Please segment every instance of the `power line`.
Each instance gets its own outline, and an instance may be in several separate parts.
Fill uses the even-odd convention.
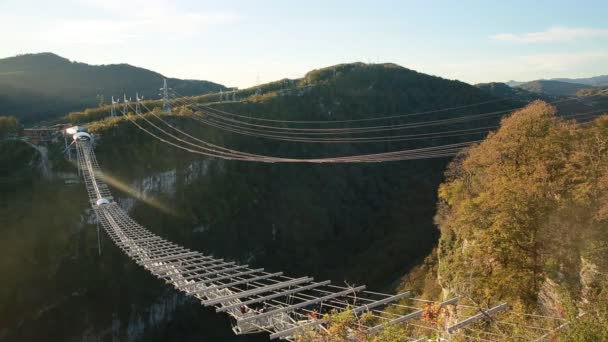
[[[481,113],[477,114],[452,118],[444,119],[421,121],[409,123],[393,125],[388,125],[365,127],[343,128],[322,128],[318,129],[312,128],[295,128],[268,126],[249,123],[219,116],[213,113],[216,109],[202,106],[192,103],[185,104],[194,106],[202,111],[207,115],[222,120],[259,128],[268,128],[269,130],[294,131],[288,133],[295,135],[303,135],[307,134],[312,135],[350,134],[388,131],[417,128],[455,123],[468,121],[472,119],[487,117],[507,113],[524,107],[521,107],[505,110]],[[174,101],[186,101],[173,97]]]
[[[140,117],[150,124],[161,133],[182,143],[188,144],[198,149],[190,148],[167,140],[138,124],[131,118],[126,118],[148,134],[161,141],[169,144],[175,147],[191,152],[226,159],[235,159],[247,161],[276,162],[305,163],[341,163],[364,162],[378,162],[404,160],[421,159],[433,158],[451,156],[455,154],[462,148],[477,142],[475,141],[446,145],[390,152],[328,158],[291,158],[275,157],[256,154],[251,154],[233,150],[225,151],[218,150],[217,148],[226,149],[215,145],[212,147],[202,146],[189,142],[174,135],[147,120],[144,115],[140,115]],[[155,115],[156,118],[164,121],[160,117]]]
[[[374,121],[385,120],[420,115],[443,112],[474,107],[485,104],[508,101],[510,99],[503,98],[499,99],[496,99],[465,105],[439,109],[403,114],[391,115],[387,116],[358,119],[340,120],[286,120],[268,119],[232,113],[215,109],[224,114],[251,120],[271,122],[294,124],[324,124],[347,123],[357,122]],[[187,97],[173,90],[173,93],[181,97]],[[211,108],[206,106],[204,107]]]

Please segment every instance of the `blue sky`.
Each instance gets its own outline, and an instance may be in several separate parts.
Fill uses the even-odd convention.
[[[418,71],[471,83],[561,77],[585,77],[608,73],[608,1],[354,1],[309,0],[305,1],[272,1],[120,0],[58,0],[52,1],[0,0],[1,57],[32,52],[51,51],[73,60],[94,64],[127,63],[151,69],[171,77],[205,79],[232,86],[245,87],[255,85],[258,74],[261,83],[286,77],[295,78],[312,69],[345,62],[393,62]]]

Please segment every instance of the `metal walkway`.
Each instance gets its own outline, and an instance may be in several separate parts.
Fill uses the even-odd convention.
[[[83,177],[91,204],[101,225],[113,241],[133,260],[158,278],[200,301],[203,305],[215,307],[216,311],[226,313],[233,318],[233,331],[237,334],[255,333],[265,331],[269,333],[272,340],[278,338],[292,340],[301,329],[324,329],[323,314],[333,309],[340,311],[350,309],[355,314],[372,313],[379,323],[374,326],[363,327],[366,333],[376,334],[388,326],[421,319],[424,310],[413,308],[406,314],[385,314],[385,309],[391,306],[399,306],[399,301],[410,296],[409,292],[393,295],[367,291],[364,286],[349,287],[332,285],[329,281],[317,281],[309,277],[292,278],[280,272],[268,272],[261,268],[255,268],[230,262],[179,246],[152,233],[129,217],[112,198],[111,192],[105,182],[94,153],[91,139],[74,136],[77,153],[79,169]],[[452,332],[469,323],[462,322],[449,328],[448,333]],[[454,298],[438,305],[454,305],[458,300]]]

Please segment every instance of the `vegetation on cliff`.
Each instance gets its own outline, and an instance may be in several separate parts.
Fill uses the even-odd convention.
[[[0,139],[3,138],[13,135],[16,135],[18,132],[20,127],[19,122],[16,117],[12,116],[0,116]]]
[[[556,118],[554,107],[542,102],[536,102],[504,119],[499,130],[477,146],[471,148],[453,162],[447,173],[447,181],[439,187],[440,204],[436,220],[441,232],[439,248],[439,282],[445,291],[454,294],[465,294],[489,303],[505,301],[528,310],[565,315],[569,313],[567,302],[601,304],[605,308],[589,310],[588,319],[605,312],[606,302],[596,302],[600,298],[605,298],[608,251],[608,116],[602,116],[586,126]],[[547,302],[547,292],[561,292],[556,302]],[[606,325],[606,321],[595,321],[596,327]]]
[[[36,150],[24,142],[16,140],[10,140],[6,141],[0,141],[0,191],[8,202],[8,198],[13,191],[18,191],[23,185],[32,183],[34,179],[38,174],[37,168],[39,160],[39,155]]]
[[[452,339],[465,341],[475,337],[494,340],[533,340],[545,333],[528,327],[534,326],[556,332],[545,336],[562,341],[602,341],[608,338],[608,114],[582,126],[556,117],[554,107],[539,101],[503,119],[499,129],[479,144],[465,151],[449,165],[446,181],[439,188],[440,201],[436,221],[441,231],[439,247],[404,279],[400,291],[413,290],[421,298],[439,301],[457,296],[465,301],[474,299],[480,306],[489,307],[501,302],[509,303],[512,314],[498,319],[506,323],[480,325],[466,332],[471,338],[462,334],[450,335]],[[328,314],[325,318],[329,323],[327,331],[303,331],[298,338],[303,341],[337,341],[348,335],[356,341],[385,341],[406,340],[405,336],[444,336],[444,323],[454,317],[450,310],[429,306],[422,315],[426,325],[438,329],[436,333],[410,325],[395,326],[377,335],[365,335],[365,327],[378,321],[374,317],[353,315],[352,311]],[[548,318],[534,318],[525,314],[540,314]],[[558,322],[550,317],[562,317],[565,321]],[[401,304],[413,305],[408,299]],[[404,314],[402,308],[394,308]]]

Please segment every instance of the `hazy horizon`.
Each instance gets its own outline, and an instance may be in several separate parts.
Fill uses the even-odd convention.
[[[538,80],[571,79],[588,78],[607,75],[608,73],[604,74],[601,73],[597,74],[593,74],[575,77],[545,77],[534,79],[520,79],[498,80],[483,82],[471,83],[463,80],[455,79],[472,85],[480,83],[498,82],[505,83],[513,81],[520,82],[528,82]],[[127,64],[136,67],[140,67],[142,66],[128,63],[116,63],[98,64],[88,63],[87,61],[75,60],[68,57],[70,56],[63,56],[50,51],[42,51],[40,52],[28,52],[10,56],[0,56],[1,59],[16,57],[23,55],[31,55],[36,54],[51,53],[67,59],[73,62],[83,63],[96,66],[107,65]],[[156,70],[150,70],[159,73],[168,78],[178,78],[186,80],[202,80],[209,81],[221,84],[222,83],[212,79],[201,79],[189,77],[177,77],[173,75],[168,75]],[[404,65],[390,61],[379,61],[372,64],[385,64],[389,63],[396,64],[409,69],[419,72],[448,79],[449,78],[442,75],[437,75],[425,72],[424,70],[411,69]],[[320,69],[332,66],[337,64],[327,65],[317,66],[303,73],[299,76],[293,77],[289,77],[292,79],[304,77],[306,72],[316,69]],[[349,62],[343,62],[338,64],[369,63],[364,61],[351,61]],[[266,83],[276,81],[288,77],[280,77],[272,80],[267,80],[259,83]],[[254,86],[256,85],[254,84],[239,88],[243,89]],[[231,85],[222,84],[224,85],[230,87]]]

